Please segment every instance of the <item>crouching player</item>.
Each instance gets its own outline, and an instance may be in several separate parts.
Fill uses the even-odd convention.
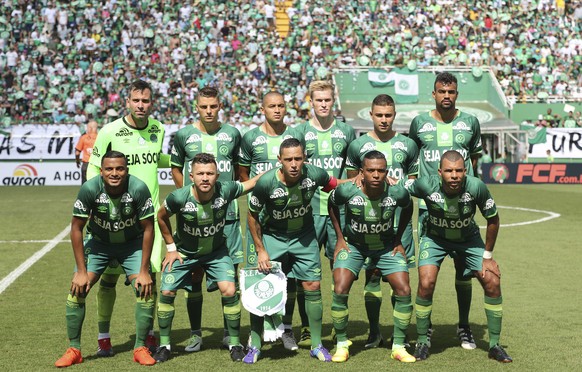
[[[167,197],[158,213],[158,223],[168,250],[162,265],[161,294],[158,303],[158,322],[160,329],[160,345],[153,358],[158,362],[167,361],[171,355],[170,334],[175,311],[174,303],[177,289],[192,290],[192,271],[200,267],[205,270],[208,280],[217,284],[222,296],[222,306],[230,337],[229,346],[232,361],[242,361],[245,355],[239,340],[241,310],[239,298],[235,288],[235,274],[233,262],[229,255],[224,234],[224,228],[229,204],[242,195],[253,189],[258,176],[241,183],[237,181],[217,182],[219,174],[214,156],[206,153],[199,153],[192,159],[190,176],[192,184],[174,191]],[[176,213],[176,233],[172,237],[170,217]]]
[[[67,331],[70,342],[70,346],[62,357],[55,363],[55,367],[66,367],[83,362],[80,347],[81,330],[85,315],[85,299],[90,289],[99,279],[111,261],[117,260],[124,270],[136,292],[137,300],[135,311],[136,325],[136,337],[134,349],[134,361],[144,365],[156,364],[145,344],[145,340],[153,321],[154,301],[152,297],[152,279],[149,271],[154,232],[154,210],[151,195],[145,183],[133,176],[129,175],[125,155],[117,151],[109,151],[103,157],[101,163],[100,177],[95,177],[82,185],[74,205],[71,226],[71,241],[76,264],[76,268],[66,306]],[[83,229],[88,219],[92,237],[83,245]],[[85,262],[85,249],[89,253]]]
[[[335,353],[332,358],[332,362],[345,362],[349,356],[349,343],[346,332],[348,321],[348,298],[350,289],[363,266],[366,258],[370,258],[381,274],[390,283],[395,295],[395,304],[393,313],[394,335],[391,358],[404,362],[413,362],[417,360],[407,352],[404,345],[406,332],[412,315],[412,304],[407,261],[401,238],[412,215],[412,207],[409,194],[400,183],[390,187],[386,181],[387,163],[385,156],[376,149],[365,154],[360,170],[362,181],[361,189],[352,183],[344,183],[331,193],[329,208],[332,222],[338,238],[335,249],[333,270],[334,288],[331,311],[333,324],[337,337],[337,345]],[[392,227],[397,207],[403,207],[396,236]],[[345,222],[343,232],[340,226],[340,215],[337,207],[345,204]]]

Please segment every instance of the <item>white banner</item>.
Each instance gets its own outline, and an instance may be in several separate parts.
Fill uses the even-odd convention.
[[[81,185],[81,170],[77,168],[75,162],[72,160],[68,162],[5,162],[0,163],[0,186],[52,186]],[[162,185],[173,185],[171,174],[171,169],[158,169],[159,183]]]
[[[44,124],[24,124],[5,129],[0,130],[0,161],[5,160],[74,160],[74,149],[81,134],[78,127],[73,124],[48,125]],[[166,132],[163,144],[163,153],[169,153],[169,142],[171,134],[175,133],[180,127],[176,124],[164,125]]]
[[[547,158],[547,150],[550,150],[551,154],[555,159],[566,158],[582,158],[582,129],[552,128],[548,128],[546,134],[546,142],[530,145],[530,152],[528,153],[528,157],[533,158]]]

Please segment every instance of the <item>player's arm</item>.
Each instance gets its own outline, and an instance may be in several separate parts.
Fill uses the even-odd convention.
[[[238,179],[242,182],[246,181],[250,179],[250,167],[248,166],[239,165],[239,166],[235,168],[238,168],[238,174],[239,178]]]
[[[359,171],[354,169],[347,169],[347,171],[346,173],[348,178],[352,178],[356,177],[359,173]]]
[[[140,224],[143,230],[142,253],[142,259],[140,267],[140,271],[135,282],[135,287],[141,298],[152,296],[152,287],[153,283],[149,272],[151,255],[153,247],[154,233],[154,220],[153,215],[144,219],[140,220]]]
[[[240,195],[244,195],[253,190],[256,184],[259,179],[264,173],[263,174],[259,174],[248,180],[243,182],[241,182],[243,186],[244,190],[242,194]]]
[[[261,226],[259,222],[259,216],[258,212],[253,212],[249,210],[247,219],[250,232],[254,243],[257,256],[258,268],[260,271],[267,272],[271,269],[270,258],[263,244],[262,239],[263,235]]]
[[[83,230],[88,218],[73,216],[71,222],[71,229],[70,236],[74,257],[76,264],[77,270],[74,275],[72,280],[70,292],[72,296],[86,295],[90,289],[91,285],[86,266],[85,261],[83,239]]]
[[[482,276],[485,277],[489,273],[496,275],[499,279],[500,275],[499,268],[492,256],[494,248],[498,234],[500,223],[499,215],[495,214],[494,216],[487,218],[486,238],[485,243],[485,251],[483,255]]]
[[[172,178],[176,188],[180,188],[184,186],[183,178],[182,167],[172,166],[171,170]]]
[[[334,262],[337,256],[342,249],[344,249],[350,252],[349,248],[345,241],[341,227],[340,220],[340,215],[339,210],[337,206],[333,204],[330,200],[328,203],[328,213],[333,226],[336,233],[337,239],[334,251]]]
[[[168,271],[171,271],[173,263],[177,260],[182,264],[183,260],[179,253],[178,253],[171,233],[172,229],[170,218],[172,214],[167,208],[167,199],[159,209],[158,214],[158,225],[163,238],[166,244],[167,250],[165,257],[162,263],[162,271],[163,273],[168,265]]]
[[[160,152],[157,164],[158,169],[159,168],[170,168],[171,164],[171,156],[168,154],[162,153]]]
[[[403,199],[408,200],[408,204],[406,206],[402,207],[399,221],[394,241],[394,248],[392,252],[392,256],[399,252],[406,258],[406,253],[401,240],[407,226],[410,222],[412,217],[413,211],[413,203],[411,202],[409,194],[405,190],[404,194],[406,194]]]

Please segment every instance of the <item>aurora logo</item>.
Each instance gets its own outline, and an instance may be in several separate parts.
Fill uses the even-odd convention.
[[[14,169],[12,177],[4,177],[2,180],[2,184],[5,186],[22,186],[45,185],[46,177],[39,177],[37,171],[35,167],[29,164],[20,164]]]

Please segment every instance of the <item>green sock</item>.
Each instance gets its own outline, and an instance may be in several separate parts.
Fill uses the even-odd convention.
[[[192,283],[192,292],[186,291],[185,295],[186,299],[186,303],[190,325],[190,330],[197,330],[201,329],[202,308],[203,304],[202,283]]]
[[[261,349],[261,338],[264,328],[264,318],[258,316],[251,313],[250,316],[251,339],[251,346],[256,347],[254,348]]]
[[[459,325],[464,326],[469,326],[469,314],[471,305],[472,295],[472,283],[471,279],[455,279],[455,287],[457,296],[457,300],[459,315]]]
[[[348,301],[348,294],[339,294],[333,293],[332,296],[331,317],[333,322],[333,326],[335,330],[337,338],[337,342],[343,342],[348,340],[347,333],[347,327],[349,318]]]
[[[303,305],[299,299],[297,287],[297,283],[295,279],[289,278],[287,281],[287,300],[285,306],[285,314],[282,320],[284,325],[290,326],[292,323],[293,315],[295,307],[295,299],[298,298],[299,311],[301,314],[301,306],[305,307],[303,298]]]
[[[174,301],[176,296],[167,296],[163,294],[160,294],[158,304],[158,324],[160,331],[160,345],[170,345],[170,340],[172,324],[175,312]]]
[[[153,328],[153,321],[155,309],[155,300],[153,297],[141,298],[135,290],[136,298],[135,312],[136,330],[136,338],[134,348],[145,346],[145,341],[149,331]],[[135,278],[132,282],[132,288],[135,288]]]
[[[67,332],[70,346],[78,349],[82,348],[80,343],[82,327],[85,316],[86,309],[85,308],[85,298],[76,296],[69,294],[66,303],[66,314]]]
[[[379,326],[379,320],[382,301],[382,292],[381,288],[380,283],[381,278],[376,275],[372,275],[369,279],[365,285],[364,290],[364,294],[365,306],[369,324],[370,328],[370,335],[373,337],[378,335],[380,331]]]
[[[239,336],[240,330],[241,309],[240,304],[239,296],[236,292],[234,296],[222,296],[222,302],[224,318],[226,321],[229,334],[230,338],[229,345],[236,346],[240,344]]]
[[[323,309],[321,293],[321,290],[309,291],[305,289],[305,296],[306,312],[308,317],[311,334],[311,342],[312,348],[318,347],[321,343]]]
[[[500,336],[502,325],[502,316],[503,312],[502,307],[502,296],[497,298],[493,298],[485,296],[484,299],[484,305],[487,319],[487,323],[489,336],[489,346],[490,348],[494,346],[499,343]]]
[[[393,345],[400,345],[398,346],[404,345],[406,336],[406,332],[410,323],[412,315],[413,306],[412,304],[411,295],[405,296],[401,296],[393,295],[395,302],[393,313],[394,331],[394,338]]]
[[[432,310],[432,299],[424,299],[417,296],[416,301],[416,314],[417,336],[417,343],[427,343],[427,332],[430,326],[430,317]]]
[[[116,286],[119,275],[113,274],[114,275],[104,274],[99,282],[99,287],[97,293],[97,307],[98,325],[99,333],[109,333],[113,309],[116,298]]]

